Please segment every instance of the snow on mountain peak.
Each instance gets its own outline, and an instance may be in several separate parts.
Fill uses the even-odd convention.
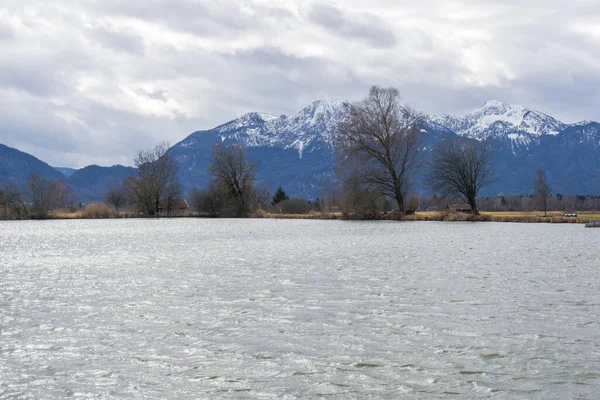
[[[479,140],[484,140],[491,137],[504,138],[516,145],[528,145],[543,135],[556,135],[568,126],[545,114],[531,110],[519,105],[513,105],[495,100],[489,100],[480,107],[471,112],[464,115],[451,115],[445,114],[431,116],[431,120],[453,131],[462,136],[473,138]]]
[[[332,147],[338,124],[345,116],[350,103],[334,99],[314,101],[292,116],[279,116],[263,113],[251,112],[217,127],[212,130],[220,135],[222,141],[230,140],[250,146],[265,146],[296,150],[300,156],[325,146]],[[519,105],[513,105],[496,100],[490,100],[471,112],[463,115],[432,115],[428,117],[430,123],[443,127],[461,136],[482,140],[493,138],[504,141],[510,145],[515,153],[538,143],[541,136],[557,134],[569,126],[545,114],[531,110]]]
[[[221,136],[221,140],[231,139],[249,146],[264,146],[290,148],[296,149],[301,157],[304,152],[313,150],[319,143],[324,142],[331,146],[335,131],[339,122],[344,116],[345,108],[348,104],[336,99],[314,101],[294,115],[289,117],[284,115],[278,116],[269,114],[252,112],[214,128]]]
[[[481,109],[498,108],[496,109],[510,107],[511,105],[507,103],[501,102],[503,101],[493,100],[487,100],[482,106],[478,108]]]

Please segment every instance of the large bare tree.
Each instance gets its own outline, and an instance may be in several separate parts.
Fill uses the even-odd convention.
[[[257,170],[257,164],[249,162],[244,145],[236,144],[226,146],[222,144],[218,144],[213,147],[212,156],[212,161],[208,168],[208,170],[215,186],[224,188],[236,205],[236,210],[235,214],[238,216],[247,216],[250,211],[251,196],[255,189]]]
[[[538,199],[538,205],[544,213],[544,217],[547,215],[548,205],[548,197],[550,193],[550,188],[546,181],[546,173],[544,169],[540,169],[535,172],[534,177],[534,185],[533,183],[534,194]]]
[[[493,178],[492,159],[492,149],[489,142],[481,142],[471,139],[458,138],[447,140],[441,143],[433,150],[427,179],[435,193],[440,193],[443,197],[454,196],[459,198],[469,205],[474,215],[479,215],[476,200],[478,194],[483,187],[490,183]]]
[[[147,150],[140,150],[135,157],[134,161],[137,168],[137,176],[131,175],[124,183],[128,196],[129,201],[147,215],[154,215],[158,213],[159,205],[161,200],[169,200],[174,193],[180,193],[181,186],[177,177],[178,168],[176,162],[168,151],[169,147],[167,143],[159,143],[154,148]]]
[[[337,144],[345,175],[353,175],[353,179],[357,178],[360,185],[366,190],[384,195],[394,199],[401,214],[404,214],[405,208],[404,200],[412,186],[419,157],[419,135],[423,119],[422,115],[406,106],[401,105],[401,97],[398,89],[373,86],[364,100],[349,107],[347,118],[340,124]]]

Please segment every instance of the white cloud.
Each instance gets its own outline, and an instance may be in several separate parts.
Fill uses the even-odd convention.
[[[492,98],[522,104],[553,115],[569,123],[582,119],[599,119],[600,83],[600,7],[596,0],[537,0],[519,1],[465,0],[402,2],[387,0],[344,0],[326,2],[247,0],[148,0],[144,1],[92,0],[86,2],[11,0],[0,5],[0,143],[16,146],[56,165],[80,167],[92,163],[131,163],[133,152],[163,139],[175,143],[196,129],[207,129],[251,110],[280,114],[294,112],[314,99],[334,97],[352,100],[360,99],[371,84],[397,85],[407,101],[426,112],[464,112]]]

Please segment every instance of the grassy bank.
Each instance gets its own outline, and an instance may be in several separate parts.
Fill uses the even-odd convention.
[[[546,217],[540,212],[482,212],[480,216],[475,216],[463,213],[433,212],[417,212],[414,214],[403,217],[407,221],[435,221],[464,222],[475,221],[525,223],[576,223],[583,224],[592,219],[600,220],[600,212],[585,212],[577,213],[578,217],[565,217],[562,212],[549,212]],[[56,211],[49,214],[48,219],[100,219],[133,218],[150,218],[137,212],[131,211],[121,211],[118,216],[115,211],[102,207],[89,208],[73,212],[67,211]],[[266,212],[261,209],[249,216],[252,218],[332,220],[361,220],[359,216],[345,216],[340,212],[312,212],[304,214],[290,214]],[[211,216],[193,211],[187,211],[179,214],[167,216],[161,216],[161,218],[210,218]],[[377,220],[400,220],[399,216],[395,212],[378,215]]]
[[[578,217],[565,217],[562,212],[550,212],[545,216],[540,212],[482,212],[479,217],[467,214],[461,213],[429,212],[417,212],[415,215],[407,216],[406,219],[416,221],[482,221],[501,222],[524,223],[585,223],[590,219],[600,219],[600,212],[595,212],[577,213]]]

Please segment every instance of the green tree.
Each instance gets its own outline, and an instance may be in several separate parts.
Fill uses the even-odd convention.
[[[272,203],[271,203],[273,206],[282,201],[290,199],[289,198],[289,197],[286,193],[281,186],[279,186],[274,195],[272,199]]]

